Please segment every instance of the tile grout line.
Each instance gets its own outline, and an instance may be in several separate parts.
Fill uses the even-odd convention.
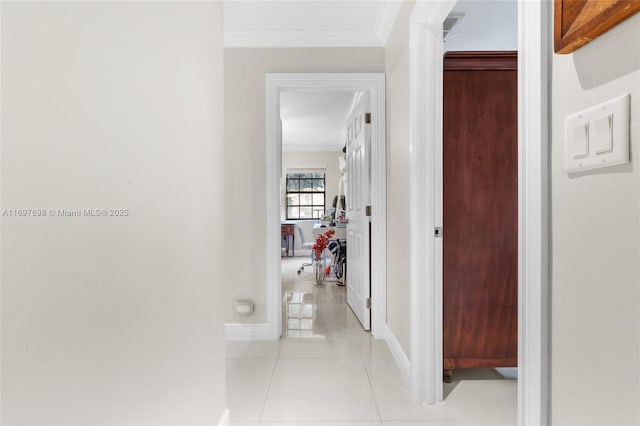
[[[383,426],[383,422],[375,392],[374,391],[371,378],[369,369],[366,364],[364,355],[362,355],[361,360],[367,376],[367,378],[369,385],[371,391],[378,416],[379,421],[381,426]]]
[[[262,419],[268,398],[271,388],[276,369],[280,360],[280,356],[282,345],[282,338],[278,342],[278,349],[276,354],[274,366],[272,370],[271,376],[269,380],[269,383],[266,390],[263,403],[260,412],[257,425],[259,425],[262,423]]]

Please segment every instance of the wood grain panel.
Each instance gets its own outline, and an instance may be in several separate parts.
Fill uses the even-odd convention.
[[[467,57],[467,70],[462,66],[460,53],[445,56],[444,86],[443,145],[443,286],[444,368],[513,366],[517,364],[517,132],[517,55],[510,53],[511,69],[477,69],[477,61],[486,64],[486,58]]]
[[[564,54],[571,53],[629,17],[640,11],[640,0],[554,0],[554,48],[556,53]],[[637,44],[637,39],[629,42]]]
[[[465,51],[461,52],[447,52],[445,59],[444,68],[447,70],[517,70],[517,52],[513,51]]]

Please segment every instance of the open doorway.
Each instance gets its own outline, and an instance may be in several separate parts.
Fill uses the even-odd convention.
[[[504,396],[511,395],[512,413],[516,412],[518,340],[518,128],[517,45],[517,1],[492,1],[472,2],[459,0],[443,23],[442,142],[442,230],[442,325],[444,398],[465,390],[455,388],[472,386]]]
[[[269,330],[274,341],[284,335],[283,326],[288,324],[286,304],[288,296],[298,306],[293,309],[301,315],[306,308],[305,295],[287,295],[282,292],[284,262],[291,263],[286,271],[296,271],[296,279],[305,279],[310,261],[310,245],[332,220],[329,214],[333,204],[329,191],[336,191],[340,188],[327,186],[327,164],[311,164],[307,169],[292,165],[288,174],[284,162],[288,152],[292,145],[284,139],[287,133],[295,139],[295,126],[287,128],[281,116],[283,101],[286,110],[289,102],[298,102],[300,106],[292,108],[298,113],[322,99],[326,103],[329,98],[345,100],[350,99],[343,121],[344,138],[334,143],[336,148],[347,146],[346,159],[348,163],[350,134],[349,114],[358,111],[357,121],[364,130],[366,113],[369,159],[363,171],[371,181],[367,198],[360,197],[363,205],[368,205],[367,228],[370,244],[366,244],[367,255],[360,263],[357,256],[347,255],[346,277],[334,277],[346,284],[345,296],[365,330],[371,330],[371,335],[379,340],[384,338],[386,309],[386,207],[384,74],[267,74],[267,224],[267,250]],[[362,283],[367,293],[355,302],[349,301],[350,279],[359,268],[371,274]],[[293,255],[293,250],[283,249],[290,233],[294,250],[306,256],[294,261],[280,261],[284,252]],[[337,257],[333,256],[324,266],[335,275]],[[308,316],[293,318],[292,325],[310,324]],[[340,151],[335,150],[331,156],[333,163],[339,165]],[[350,233],[350,226],[333,228],[335,232]],[[294,191],[296,186],[301,189],[303,183],[316,191]],[[347,191],[355,193],[353,183],[347,178]],[[287,178],[289,178],[291,193],[287,194]],[[287,238],[282,238],[287,226]],[[334,215],[334,223],[340,220]],[[359,316],[358,311],[368,316]],[[350,205],[347,197],[347,210]]]
[[[281,282],[283,306],[283,338],[304,338],[315,339],[325,337],[330,330],[345,330],[355,323],[347,303],[346,296],[347,234],[346,211],[346,164],[347,118],[352,109],[357,92],[347,90],[339,91],[328,90],[315,92],[295,91],[284,91],[280,93],[280,118],[282,125],[282,175],[280,196],[282,245],[281,250]],[[331,235],[324,246],[316,245],[317,238],[328,231]]]
[[[334,324],[323,310],[341,312],[348,307],[365,331],[371,330],[371,124],[372,118],[369,96],[365,91],[327,91],[321,92],[281,92],[280,97],[280,117],[282,128],[282,152],[283,175],[281,190],[282,267],[283,317],[287,337],[313,337],[317,331],[323,328],[321,323]],[[304,260],[299,263],[296,277],[291,274],[291,256],[295,257],[296,248]],[[333,300],[333,306],[320,307],[320,299]],[[310,292],[309,281],[315,286]]]
[[[283,314],[281,268],[282,238],[282,205],[281,196],[283,175],[282,122],[280,115],[282,93],[316,93],[337,92],[362,93],[367,100],[370,117],[370,166],[369,170],[371,183],[370,196],[371,247],[369,260],[371,300],[362,300],[371,316],[371,335],[379,340],[384,338],[386,311],[386,223],[385,126],[385,101],[384,74],[267,74],[266,80],[267,98],[267,176],[266,186],[267,206],[267,276],[269,333],[274,341],[282,337]],[[353,264],[346,270],[353,269]]]
[[[546,396],[548,381],[547,326],[548,286],[546,274],[548,232],[546,214],[548,188],[546,179],[547,137],[547,90],[546,81],[548,5],[524,0],[515,2],[517,45],[517,120],[518,124],[517,153],[518,188],[517,225],[517,362],[519,379],[517,385],[517,412],[519,424],[546,424],[547,409]],[[443,369],[445,362],[443,347],[443,239],[448,235],[443,214],[443,92],[445,47],[442,36],[451,30],[451,13],[458,2],[449,0],[437,0],[427,5],[418,4],[412,14],[412,77],[411,148],[414,153],[412,160],[412,226],[415,230],[412,242],[412,260],[424,259],[426,268],[431,271],[425,283],[419,282],[420,270],[414,266],[411,271],[412,293],[412,366],[413,392],[418,400],[435,403],[444,400]],[[426,208],[430,213],[420,222],[413,218]],[[480,7],[499,2],[483,2],[474,2]],[[505,22],[496,22],[494,27],[504,26]],[[426,184],[418,188],[417,182]]]

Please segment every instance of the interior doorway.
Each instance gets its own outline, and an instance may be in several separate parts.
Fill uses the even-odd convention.
[[[283,307],[283,339],[320,339],[345,337],[341,335],[332,335],[328,328],[342,330],[349,328],[353,322],[352,314],[347,306],[346,293],[347,238],[346,207],[347,159],[346,146],[348,139],[347,122],[359,92],[326,90],[328,91],[284,91],[280,93],[280,117],[282,129],[282,177],[280,197],[282,239],[281,280]],[[321,243],[324,247],[314,247],[319,236],[328,232],[332,235]]]
[[[370,226],[370,261],[366,267],[370,274],[370,297],[360,300],[367,315],[371,315],[370,327],[372,336],[378,339],[384,339],[386,311],[386,199],[385,98],[384,74],[268,74],[266,78],[267,88],[267,178],[266,186],[267,204],[267,257],[268,320],[269,333],[272,339],[277,340],[282,336],[283,323],[282,294],[281,245],[282,235],[277,232],[281,228],[283,201],[281,195],[283,178],[286,173],[283,167],[283,125],[280,115],[282,94],[352,93],[360,95],[354,97],[354,106],[359,102],[365,102],[369,120],[370,144],[370,160],[367,172],[371,180],[369,212],[371,221]],[[364,114],[361,123],[364,127]]]
[[[518,424],[547,424],[548,368],[548,280],[546,275],[548,259],[547,197],[548,193],[546,161],[548,157],[547,132],[548,103],[547,72],[549,28],[549,4],[517,0],[518,76],[518,346]],[[414,231],[411,247],[413,266],[411,273],[412,301],[412,342],[411,349],[413,392],[417,400],[435,403],[443,400],[443,356],[442,228],[442,135],[443,66],[445,21],[456,4],[456,0],[435,0],[431,2],[419,2],[412,13],[411,36],[411,148],[413,153],[411,167],[412,227]],[[416,261],[421,259],[430,273],[425,280],[421,280]],[[416,220],[418,212],[430,212],[420,221]]]

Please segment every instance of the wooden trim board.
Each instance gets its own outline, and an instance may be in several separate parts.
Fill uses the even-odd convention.
[[[563,54],[571,53],[599,36],[631,16],[640,11],[640,1],[636,0],[554,0],[554,48],[556,53]],[[630,40],[631,44],[638,41]]]

